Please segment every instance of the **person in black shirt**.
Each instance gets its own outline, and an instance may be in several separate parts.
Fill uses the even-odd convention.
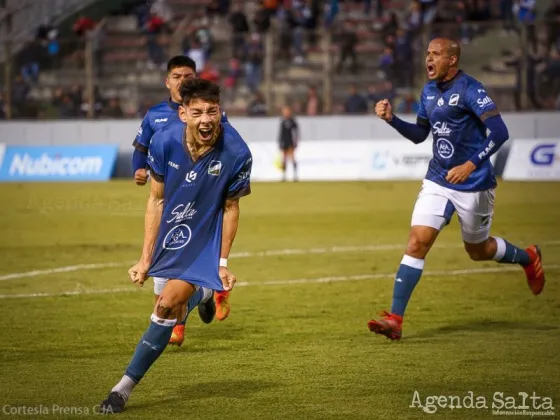
[[[294,152],[297,146],[299,138],[299,128],[297,123],[293,117],[292,111],[289,106],[284,106],[282,109],[282,119],[280,127],[279,140],[279,146],[282,153],[282,161],[283,181],[286,181],[286,173],[287,161],[290,160],[293,166],[293,171],[294,181],[297,181],[297,163],[294,157]]]

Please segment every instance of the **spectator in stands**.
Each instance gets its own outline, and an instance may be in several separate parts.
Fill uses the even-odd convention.
[[[77,63],[79,67],[83,67],[85,60],[85,50],[86,34],[90,31],[94,29],[95,25],[95,21],[87,16],[81,15],[75,22],[72,29],[76,37],[70,49],[74,51],[73,58]]]
[[[375,85],[370,85],[368,88],[367,95],[366,93],[366,98],[368,102],[368,109],[375,105],[378,101],[383,99],[384,98],[380,95],[378,87]]]
[[[241,3],[236,3],[232,13],[229,17],[229,21],[232,27],[233,34],[232,39],[232,57],[240,58],[242,55],[245,43],[245,39],[249,31],[249,26],[247,18],[241,7]]]
[[[95,26],[95,21],[87,16],[81,15],[76,21],[73,26],[73,31],[79,38],[83,38],[88,31],[92,30]]]
[[[19,115],[21,116],[25,115],[25,108],[28,98],[30,91],[30,87],[28,83],[24,80],[22,75],[18,74],[12,83],[12,92],[11,90],[12,98],[12,106],[15,115]]]
[[[266,8],[264,4],[261,4],[255,13],[253,20],[254,27],[256,32],[262,35],[267,32],[270,27],[271,20],[270,19],[271,14],[270,10]]]
[[[504,33],[507,35],[510,35],[514,33],[515,27],[513,11],[514,1],[512,0],[500,0],[500,16],[503,22]]]
[[[100,117],[105,118],[123,118],[124,114],[120,104],[120,101],[118,97],[114,97],[109,100],[108,106],[107,106],[102,109],[100,113]]]
[[[83,101],[83,88],[82,86],[78,84],[74,84],[71,88],[69,95],[76,110],[79,110]],[[62,90],[60,88],[57,92],[57,96],[61,98],[62,94]]]
[[[390,81],[386,81],[384,82],[383,82],[379,90],[379,94],[382,98],[387,99],[391,102],[396,96],[396,95],[393,83]]]
[[[310,116],[314,116],[322,114],[322,105],[321,100],[318,95],[316,87],[312,86],[309,86],[308,89],[306,101],[305,108],[306,115]]]
[[[291,8],[286,8],[281,2],[278,6],[276,17],[277,21],[279,35],[278,48],[277,60],[289,62],[291,59],[292,32],[293,24],[293,16]]]
[[[379,65],[384,79],[389,80],[393,80],[394,70],[394,60],[393,51],[390,47],[385,47],[385,48],[379,59]]]
[[[399,104],[397,107],[396,112],[402,114],[417,114],[419,109],[419,103],[414,97],[411,93],[407,93],[403,100]]]
[[[256,91],[252,100],[249,104],[247,108],[247,116],[267,116],[268,112],[268,108],[260,91]]]
[[[155,69],[156,66],[162,68],[166,65],[165,60],[165,55],[162,47],[159,45],[158,40],[159,35],[163,32],[164,24],[165,24],[163,19],[154,13],[151,13],[145,26],[149,59],[148,66],[151,69]]]
[[[427,25],[433,22],[437,12],[437,0],[414,0],[419,2],[420,8],[420,20],[419,18],[420,25]]]
[[[400,25],[399,24],[399,20],[397,15],[395,12],[391,12],[389,19],[385,22],[384,23],[382,28],[380,32],[383,39],[385,39],[390,36],[395,36],[396,32]]]
[[[455,21],[458,25],[456,36],[454,33],[454,37],[461,40],[462,44],[467,45],[471,40],[471,32],[469,24],[467,22],[468,19],[466,6],[464,0],[460,0],[456,2],[455,17]]]
[[[75,108],[71,98],[68,94],[63,94],[60,99],[60,102],[57,101],[58,105],[58,117],[63,119],[74,118],[78,118],[78,112]]]
[[[222,8],[219,0],[211,0],[209,4],[206,7],[206,14],[214,24],[217,22],[218,18],[222,13]]]
[[[347,114],[368,114],[368,104],[366,100],[362,95],[358,93],[356,85],[351,85],[349,91],[349,95],[346,100],[344,106],[344,112]]]
[[[394,57],[394,62],[395,80],[398,87],[410,87],[412,86],[414,71],[414,67],[409,64],[414,62],[413,55],[413,50],[411,41],[404,30],[399,28],[396,33],[395,40],[395,44],[393,53]]]
[[[352,27],[351,23],[346,22],[343,28],[338,37],[338,40],[340,52],[339,61],[337,67],[337,72],[341,73],[345,62],[349,58],[352,60],[351,71],[353,74],[357,73],[357,60],[356,47],[358,43],[358,39],[356,33]]]
[[[339,0],[328,0],[328,3],[326,7],[325,16],[325,20],[324,22],[326,27],[329,28],[331,27],[335,19],[338,14],[340,9],[339,4]]]
[[[30,45],[22,51],[21,58],[22,65],[21,66],[21,73],[24,80],[29,84],[34,84],[38,81],[40,68],[39,61],[42,58],[46,57],[46,49],[41,45],[41,41],[36,39],[31,41]]]
[[[295,55],[294,60],[295,65],[304,63],[305,57],[304,45],[307,23],[311,16],[311,11],[305,4],[300,1],[294,0],[292,9],[293,17],[292,33],[293,47]]]
[[[245,56],[245,64],[246,68],[245,75],[246,83],[251,92],[255,92],[259,87],[262,77],[262,69],[264,57],[264,47],[261,38],[258,34],[254,33],[250,38],[250,42],[246,45]]]
[[[527,33],[527,38],[528,42],[532,44],[535,49],[537,46],[537,42],[535,29],[536,11],[536,0],[519,0],[518,4],[516,4],[517,14],[519,21],[526,27]]]
[[[241,76],[241,65],[240,61],[236,58],[231,57],[229,61],[228,73],[226,77],[224,82],[225,88],[225,96],[228,101],[232,102],[236,101],[235,100],[238,84],[238,80]]]
[[[546,12],[545,15],[545,20],[547,24],[548,30],[547,51],[550,51],[551,47],[553,47],[558,51],[560,51],[560,0],[556,0]]]
[[[170,34],[173,32],[172,23],[173,17],[173,13],[172,9],[168,5],[166,0],[155,0],[150,9],[150,13],[152,16],[156,16],[161,19],[162,22],[161,27],[166,33]]]
[[[191,47],[186,54],[189,57],[194,61],[196,65],[197,73],[200,73],[206,64],[206,55],[200,43],[195,39],[192,44]]]
[[[203,68],[201,72],[200,70],[199,77],[203,79],[208,80],[214,83],[219,84],[220,78],[220,74],[217,68],[210,63],[210,61],[206,61],[204,68]]]
[[[265,9],[269,14],[271,16],[272,16],[276,13],[280,3],[284,2],[281,0],[262,0],[262,3]]]
[[[210,29],[208,25],[204,24],[198,27],[195,32],[195,37],[197,41],[200,45],[204,53],[205,60],[209,60],[212,54],[214,47],[214,43],[212,34]]]

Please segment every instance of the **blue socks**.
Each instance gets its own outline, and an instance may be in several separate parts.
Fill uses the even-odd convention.
[[[404,255],[396,275],[393,294],[393,301],[391,311],[391,313],[401,316],[403,316],[408,302],[414,289],[421,277],[424,266],[424,260],[415,258],[407,255]]]
[[[131,378],[137,383],[140,381],[151,366],[157,359],[168,345],[173,329],[176,323],[176,319],[170,320],[166,320],[152,314],[150,325],[140,340],[137,346],[132,360],[126,370],[125,375]]]
[[[167,346],[177,319],[167,320],[152,314],[150,325],[140,340],[137,346],[132,360],[126,370],[125,375],[137,383],[142,379],[151,366],[163,352]],[[185,323],[189,313],[198,306],[204,295],[204,290],[201,286],[191,297],[188,301],[186,315],[183,324]]]
[[[529,255],[526,251],[515,246],[511,244],[503,239],[498,237],[493,237],[496,241],[497,245],[497,250],[495,256],[492,258],[499,263],[510,264],[519,264],[523,266],[529,265],[531,261]]]

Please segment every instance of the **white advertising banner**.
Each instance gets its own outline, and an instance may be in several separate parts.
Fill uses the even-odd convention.
[[[378,141],[374,140],[314,141],[302,142],[295,152],[295,157],[298,164],[298,175],[300,181],[347,181],[370,180],[416,180],[423,179],[426,174],[429,162],[432,157],[432,140],[428,139],[418,146],[407,140],[395,139]],[[281,164],[281,155],[276,143],[268,142],[249,143],[253,158],[252,181],[280,181],[282,177]],[[292,168],[289,162],[287,171],[288,179],[292,178]],[[494,162],[497,154],[490,159]]]
[[[315,141],[301,142],[295,153],[296,160],[298,164],[298,176],[301,181],[342,181],[365,180],[400,179],[421,179],[425,176],[429,162],[432,156],[432,143],[431,139],[417,146],[406,140],[395,139],[380,141],[355,140],[335,141]],[[251,178],[256,181],[279,181],[282,177],[280,151],[275,143],[258,142],[249,144],[253,157],[253,168]],[[290,180],[292,167],[288,163],[288,177]]]
[[[503,175],[504,180],[538,180],[542,181],[551,180],[560,180],[560,140],[556,139],[526,139],[515,139],[512,144],[506,164]]]

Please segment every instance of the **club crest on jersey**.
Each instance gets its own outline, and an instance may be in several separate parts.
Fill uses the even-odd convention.
[[[214,160],[210,162],[208,169],[208,174],[214,176],[219,176],[221,172],[222,168],[222,163],[219,161]]]
[[[438,102],[437,103],[438,106],[443,106],[444,104],[444,100],[443,98],[439,98]]]
[[[436,141],[436,145],[437,151],[440,156],[445,159],[447,159],[453,156],[454,152],[454,147],[452,143],[446,139],[441,138]]]
[[[172,228],[166,235],[163,242],[163,248],[170,250],[177,250],[185,247],[190,241],[192,234],[191,230],[189,226],[185,224],[181,224]]]
[[[459,94],[452,94],[448,102],[449,106],[457,106],[459,101]]]

